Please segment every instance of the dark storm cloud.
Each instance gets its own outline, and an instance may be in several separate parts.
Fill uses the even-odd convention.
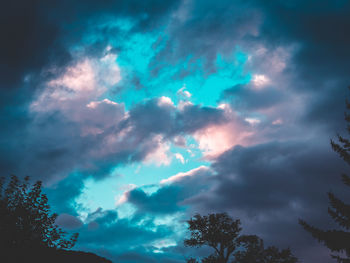
[[[222,123],[227,119],[224,115],[224,111],[220,109],[209,107],[205,107],[198,105],[189,104],[184,106],[180,111],[171,104],[159,105],[159,99],[153,99],[141,104],[140,104],[130,110],[130,118],[127,119],[126,124],[134,127],[134,131],[139,133],[143,136],[153,134],[162,134],[171,137],[180,134],[192,133],[209,125]]]
[[[223,110],[215,108],[207,107],[203,107],[199,105],[189,105],[185,106],[181,113],[176,115],[177,130],[189,133],[192,133],[200,129],[212,124],[218,124],[223,123],[227,121],[225,116]]]
[[[176,187],[168,186],[170,187],[164,187],[160,189],[155,193],[149,195],[141,189],[135,189],[130,191],[127,196],[128,202],[136,206],[139,213],[147,213],[164,214],[177,212],[181,210],[178,206],[178,202],[183,201],[183,196],[180,195],[180,190]]]
[[[184,173],[181,173],[173,176],[163,181],[158,190],[150,194],[146,193],[142,188],[135,188],[125,193],[126,200],[136,208],[138,214],[146,214],[161,215],[172,214],[178,212],[185,211],[188,200],[186,200],[195,196],[200,192],[211,188],[210,176],[212,175],[212,170],[206,167],[202,166]]]
[[[291,53],[287,66],[283,70],[283,74],[289,77],[277,81],[276,86],[285,87],[289,98],[300,96],[304,98],[304,102],[298,106],[303,109],[301,113],[295,120],[299,128],[309,129],[322,128],[331,136],[337,132],[342,132],[345,126],[343,122],[344,102],[349,95],[347,88],[350,82],[349,75],[346,71],[349,66],[349,37],[348,30],[350,5],[347,1],[323,1],[319,2],[309,1],[297,1],[290,3],[279,1],[275,1],[268,4],[261,2],[260,9],[265,13],[260,36],[252,40],[252,43],[262,43],[273,49],[283,46],[294,45],[295,49]],[[289,109],[297,108],[291,104]],[[260,67],[264,69],[264,65],[261,63]]]
[[[254,90],[251,85],[237,85],[231,88],[224,91],[223,97],[231,102],[233,108],[242,111],[242,110],[249,111],[253,111],[261,109],[266,109],[284,102],[287,98],[285,92],[277,89],[273,87],[266,87],[262,89]]]
[[[144,28],[152,26],[156,23],[157,19],[169,12],[176,5],[177,1],[161,1],[155,0],[139,2],[140,1],[116,1],[110,0],[101,2],[91,1],[47,1],[37,0],[33,1],[15,0],[3,4],[0,12],[1,18],[1,22],[0,31],[2,35],[2,40],[0,43],[0,63],[1,88],[12,88],[21,82],[26,74],[36,73],[50,62],[56,65],[61,65],[69,60],[70,56],[67,47],[70,41],[75,41],[82,35],[85,26],[88,20],[93,17],[107,15],[105,14],[135,17],[137,20],[142,17],[141,23]]]
[[[61,227],[69,230],[78,229],[84,224],[79,219],[71,215],[63,213],[58,216],[55,222],[55,223]]]
[[[332,182],[336,181],[335,185],[339,186],[340,182],[337,180],[342,169],[345,170],[345,166],[329,148],[325,147],[323,142],[320,146],[309,141],[301,142],[290,141],[292,142],[275,142],[249,147],[237,147],[223,154],[213,165],[219,175],[220,181],[220,187],[217,189],[218,193],[229,193],[232,197],[223,195],[216,205],[227,207],[233,207],[254,213],[274,211],[278,208],[287,208],[299,202],[309,202],[314,205],[320,198],[320,192],[323,196],[332,185]]]
[[[295,62],[302,73],[301,77],[308,78],[315,80],[318,78],[331,79],[337,76],[347,77],[346,69],[349,64],[348,58],[350,55],[348,47],[350,43],[350,38],[348,32],[350,21],[348,14],[350,9],[350,5],[348,1],[327,1],[294,1],[293,3],[280,1],[272,1],[267,4],[261,1],[260,8],[266,12],[266,18],[261,36],[272,44],[281,42],[285,43],[292,42],[300,42],[302,46],[300,50],[296,55]],[[310,88],[318,89],[317,86]]]
[[[56,40],[60,33],[60,27],[51,20],[48,13],[52,12],[52,7],[47,9],[48,6],[44,5],[44,1],[28,1],[16,0],[14,1],[8,1],[2,5],[1,11],[1,22],[0,31],[2,35],[2,39],[0,43],[0,63],[1,88],[12,88],[14,84],[18,84],[23,80],[24,74],[35,72],[44,65],[49,62],[50,58],[54,59],[56,63],[68,56]]]
[[[350,84],[350,79],[347,70],[350,66],[349,58],[350,54],[348,46],[350,45],[350,38],[348,32],[350,23],[350,19],[348,15],[350,11],[350,6],[348,1],[300,1],[289,2],[277,1],[265,2],[259,1],[259,9],[263,10],[265,19],[261,28],[261,33],[258,39],[270,46],[281,44],[283,45],[296,44],[298,47],[296,52],[291,59],[291,65],[285,70],[293,73],[293,78],[290,80],[289,87],[297,92],[305,93],[309,95],[308,106],[304,115],[305,124],[311,123],[322,123],[326,120],[331,131],[339,130],[342,126],[338,124],[342,121],[343,103],[347,94],[346,87]]]
[[[183,1],[181,6],[175,14],[170,29],[171,41],[169,41],[168,54],[169,58],[185,57],[191,54],[196,58],[204,56],[205,66],[210,70],[216,70],[214,66],[217,54],[219,53],[227,55],[231,55],[233,51],[238,44],[238,40],[255,34],[257,25],[259,24],[260,19],[259,15],[249,2],[243,1],[237,1],[233,2],[224,0],[219,3],[212,1]]]

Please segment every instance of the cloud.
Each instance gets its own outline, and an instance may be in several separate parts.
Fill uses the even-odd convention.
[[[64,63],[70,57],[59,40],[60,34],[60,26],[50,19],[49,13],[53,11],[50,7],[46,10],[39,2],[31,3],[24,1],[18,0],[4,4],[1,13],[3,20],[1,27],[1,32],[7,36],[0,44],[1,71],[1,90],[6,93],[3,89],[9,89],[18,87],[25,75],[37,72],[52,59],[58,64]]]
[[[345,165],[330,149],[329,144],[310,140],[280,142],[276,141],[244,147],[237,146],[220,155],[210,167],[199,167],[185,173],[180,173],[162,181],[159,190],[149,194],[140,188],[131,190],[127,195],[127,200],[137,208],[139,213],[158,214],[169,214],[182,212],[185,219],[196,213],[222,212],[226,211],[234,217],[242,220],[244,233],[251,234],[257,234],[263,238],[267,244],[288,247],[302,260],[310,259],[317,260],[328,258],[326,249],[321,246],[298,225],[298,218],[304,218],[314,225],[323,228],[328,228],[333,223],[327,216],[327,198],[326,193],[330,190],[339,194],[345,191],[340,179],[340,174],[347,169]],[[318,256],[310,254],[310,250],[319,251]],[[288,239],[280,238],[287,235]]]
[[[172,228],[163,224],[154,224],[153,220],[144,216],[129,218],[119,218],[115,210],[104,210],[100,208],[89,214],[84,222],[84,225],[79,228],[79,239],[75,249],[91,251],[100,255],[107,257],[112,260],[135,260],[135,258],[152,258],[161,256],[154,252],[157,248],[154,244],[161,243],[174,234]],[[161,257],[168,257],[164,253]]]
[[[185,211],[186,207],[186,200],[193,197],[206,188],[210,188],[210,185],[205,184],[209,182],[210,178],[213,175],[212,170],[205,166],[201,166],[184,173],[179,173],[161,181],[159,189],[152,193],[147,193],[141,188],[135,188],[126,192],[125,194],[127,202],[135,206],[137,210],[137,213],[145,214],[171,214]]]
[[[80,38],[84,30],[74,30],[78,27],[82,28],[86,27],[93,18],[107,16],[124,16],[133,18],[136,22],[135,28],[139,30],[152,27],[157,24],[157,20],[177,6],[177,1],[167,1],[166,3],[156,0],[145,1],[143,4],[133,1],[122,2],[118,1],[110,1],[98,4],[93,1],[53,1],[49,3],[40,0],[34,3],[29,3],[23,0],[17,0],[3,5],[1,16],[4,21],[1,30],[7,37],[1,42],[0,53],[2,63],[1,78],[3,81],[1,85],[8,88],[13,87],[14,83],[19,83],[25,74],[33,73],[37,72],[52,61],[56,64],[63,64],[69,60],[69,44]]]
[[[185,160],[183,156],[179,153],[175,153],[175,158],[178,159],[183,165],[185,162]]]
[[[177,181],[181,181],[185,178],[187,177],[196,176],[199,174],[205,173],[209,172],[210,169],[208,167],[204,166],[200,166],[200,167],[193,169],[187,172],[181,173],[179,173],[168,178],[166,179],[164,179],[159,183],[163,184],[172,183],[176,183]]]
[[[83,224],[82,223],[79,219],[71,215],[63,213],[58,216],[55,222],[58,225],[63,228],[71,230],[79,229]]]
[[[74,225],[77,214],[74,198],[81,193],[84,179],[90,176],[100,179],[108,175],[115,166],[147,161],[162,165],[171,163],[170,142],[186,148],[185,136],[193,135],[203,153],[215,163],[209,170],[201,169],[177,174],[164,181],[159,190],[151,194],[137,188],[130,190],[131,202],[141,211],[156,215],[157,203],[161,204],[158,214],[171,214],[185,206],[201,212],[228,210],[242,219],[252,232],[260,233],[271,243],[285,245],[290,242],[306,260],[317,261],[301,245],[323,256],[324,252],[295,225],[297,214],[325,227],[326,223],[321,214],[327,202],[323,194],[334,186],[336,191],[343,192],[334,176],[342,167],[321,142],[327,142],[332,135],[344,130],[343,120],[344,100],[350,80],[348,75],[350,38],[348,33],[350,4],[346,1],[323,1],[316,4],[312,1],[219,1],[108,1],[37,1],[33,3],[17,0],[4,4],[0,12],[3,22],[0,27],[5,36],[0,45],[0,128],[0,169],[3,174],[31,175],[36,179],[44,179],[54,207],[61,213],[67,213],[61,219],[67,226]],[[84,226],[83,242],[90,249],[99,246],[98,238],[110,244],[121,241],[103,233],[118,234],[118,228],[140,241],[166,237],[166,233],[149,231],[101,211],[97,211],[98,219],[92,221],[96,228]],[[156,256],[146,248],[128,249],[129,242],[117,256],[126,261],[132,262],[141,258],[150,262],[169,261],[168,255]],[[208,101],[222,103],[219,107],[206,107]],[[201,177],[201,173],[211,173],[210,179]],[[128,103],[128,98],[136,99],[136,103]],[[280,239],[282,232],[289,239]],[[140,91],[144,97],[133,96]],[[137,230],[141,232],[140,239],[136,236]],[[218,63],[219,57],[227,63]]]
[[[182,98],[187,99],[191,97],[193,95],[188,91],[187,91],[185,86],[183,87],[177,91],[177,95],[181,97]]]
[[[349,38],[342,34],[346,28],[350,21],[346,13],[350,6],[346,1],[340,1],[337,5],[330,1],[326,1],[320,4],[314,9],[315,6],[310,2],[305,2],[297,1],[292,5],[276,1],[271,4],[267,5],[261,1],[257,1],[259,7],[265,14],[265,19],[261,27],[262,34],[258,41],[267,43],[269,49],[275,49],[277,42],[282,49],[289,46],[294,47],[289,54],[287,62],[283,70],[284,75],[289,76],[284,83],[279,82],[275,85],[282,85],[288,87],[289,90],[293,91],[295,97],[298,94],[303,93],[307,102],[303,115],[306,125],[311,123],[323,126],[331,132],[341,129],[340,123],[342,117],[339,113],[343,111],[342,104],[336,103],[343,100],[349,80],[343,69],[348,67],[347,62],[344,58],[348,56],[348,49],[345,48],[349,43]],[[324,119],[330,120],[326,125],[322,124]],[[333,28],[338,28],[334,32]],[[329,111],[324,109],[332,109]]]
[[[145,156],[144,161],[145,163],[149,164],[153,163],[157,166],[165,165],[169,165],[171,161],[171,156],[169,156],[169,151],[170,147],[169,143],[165,142],[164,141],[162,137],[162,136],[157,135],[156,137],[155,135],[155,141],[156,139],[158,145],[156,147],[155,145],[155,150],[151,151]]]
[[[286,102],[287,98],[286,92],[273,87],[265,87],[264,89],[260,89],[255,88],[255,84],[251,85],[238,85],[226,90],[225,95],[226,99],[228,98],[232,98],[230,101],[233,108],[242,111],[254,111],[258,112],[260,110],[265,113],[269,108],[274,107]]]
[[[290,247],[299,256],[306,260],[310,246],[317,246],[317,242],[312,239],[298,224],[298,218],[305,218],[314,225],[327,228],[331,223],[327,215],[327,201],[326,194],[330,189],[340,194],[344,189],[339,176],[346,167],[329,148],[325,143],[317,143],[313,141],[294,141],[292,142],[272,142],[245,147],[237,146],[221,155],[213,164],[212,168],[216,176],[212,177],[212,188],[205,192],[200,193],[186,201],[194,211],[203,213],[227,211],[234,217],[240,218],[243,223],[243,228],[246,233],[257,234],[269,243],[283,247]],[[289,236],[287,240],[283,240],[282,236]]]
[[[9,173],[23,174],[24,170],[32,174],[38,174],[37,178],[52,183],[65,177],[71,172],[76,170],[96,178],[102,178],[108,175],[113,167],[141,161],[158,165],[169,165],[171,161],[170,143],[173,139],[183,135],[190,134],[211,124],[223,122],[225,118],[223,111],[219,109],[190,104],[180,107],[176,107],[170,98],[164,96],[159,98],[150,99],[137,104],[127,112],[124,104],[106,98],[109,90],[121,80],[120,69],[116,60],[116,56],[110,48],[100,57],[82,57],[78,54],[75,60],[56,76],[42,83],[42,88],[36,92],[35,98],[29,107],[27,128],[23,130],[19,140],[6,142],[14,144],[9,148],[21,159],[21,165],[15,165],[9,154],[6,155],[4,163],[8,166],[5,171]],[[34,149],[29,156],[26,151],[22,152],[21,143],[25,145],[25,149]],[[26,169],[30,162],[31,171]]]
[[[203,152],[205,157],[210,159],[215,157],[221,154],[234,146],[239,145],[244,145],[249,144],[254,142],[255,131],[249,126],[247,122],[242,119],[228,104],[222,104],[217,107],[223,110],[226,121],[222,123],[208,125],[197,131],[193,134],[194,138],[198,141],[199,147]]]
[[[181,211],[178,205],[178,202],[182,201],[183,197],[180,191],[177,187],[170,186],[168,187],[163,187],[159,189],[156,193],[152,194],[147,194],[141,189],[136,188],[128,192],[127,197],[128,202],[136,206],[139,213],[145,213],[162,214],[173,213]]]
[[[37,105],[36,110],[59,109],[66,107],[66,116],[71,114],[77,116],[71,104],[68,108],[65,101],[59,104],[51,99],[55,96],[70,100],[72,95],[77,101],[76,93],[77,88],[91,89],[86,93],[97,90],[96,79],[91,79],[92,74],[96,74],[96,58],[100,59],[99,64],[100,75],[103,75],[104,85],[114,85],[120,77],[119,70],[116,65],[110,65],[115,59],[114,54],[106,54],[105,47],[109,44],[100,39],[93,43],[84,43],[84,34],[89,30],[92,20],[101,22],[100,18],[111,17],[117,21],[119,16],[128,17],[134,22],[133,27],[134,32],[154,27],[165,13],[169,12],[177,5],[176,1],[164,3],[157,1],[148,1],[143,4],[131,2],[110,1],[97,4],[93,1],[53,1],[49,3],[45,1],[38,1],[31,3],[21,0],[17,0],[4,4],[1,10],[2,23],[1,30],[6,37],[0,44],[0,73],[1,77],[0,90],[0,114],[5,117],[0,119],[2,130],[2,141],[0,149],[0,166],[3,173],[8,174],[12,173],[21,174],[25,172],[18,167],[17,159],[23,160],[23,166],[32,161],[23,150],[28,149],[33,149],[33,145],[45,145],[47,153],[56,153],[56,157],[52,165],[44,165],[49,160],[44,160],[38,164],[34,163],[32,171],[27,171],[32,175],[41,174],[43,170],[47,170],[47,174],[38,176],[41,180],[51,174],[55,174],[59,167],[72,167],[69,158],[61,162],[58,157],[58,153],[71,152],[71,150],[55,147],[51,137],[43,131],[39,133],[46,139],[35,138],[30,133],[35,132],[36,126],[49,122],[50,118],[61,127],[60,133],[66,134],[67,129],[73,140],[78,141],[76,127],[63,129],[65,122],[59,114],[46,115],[48,119],[33,123],[32,113],[28,110],[28,106],[39,102],[36,94],[41,94],[43,101]],[[90,59],[77,61],[77,53],[81,58],[83,53]],[[83,150],[81,145],[73,144],[78,152]],[[45,130],[49,132],[58,128],[53,128],[49,131],[46,125]],[[85,85],[78,85],[77,81],[82,81]],[[57,137],[57,145],[61,144],[61,140]],[[36,160],[45,154],[31,158]],[[24,138],[19,141],[10,138]],[[52,141],[50,147],[46,142]],[[92,132],[100,132],[94,128]],[[50,84],[43,87],[43,83]],[[81,101],[83,95],[79,93]],[[106,24],[105,30],[109,29]]]

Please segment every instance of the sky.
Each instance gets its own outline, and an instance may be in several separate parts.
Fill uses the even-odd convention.
[[[225,212],[242,221],[243,233],[259,235],[269,245],[290,249],[303,262],[333,262],[328,251],[298,225],[299,217],[321,228],[328,228],[334,225],[327,213],[327,192],[331,191],[343,198],[349,197],[339,175],[349,170],[331,149],[330,142],[338,134],[347,134],[344,120],[345,100],[349,97],[350,39],[350,3],[346,0],[274,0],[270,1],[254,0],[166,0],[106,0],[102,1],[84,0],[14,0],[4,3],[0,11],[0,171],[3,176],[16,175],[43,181],[52,210],[60,214],[56,222],[67,231],[80,233],[75,249],[93,252],[120,263],[147,262],[177,263],[191,256],[207,255],[208,250],[183,247],[183,241],[188,235],[185,222],[196,213],[203,214]]]

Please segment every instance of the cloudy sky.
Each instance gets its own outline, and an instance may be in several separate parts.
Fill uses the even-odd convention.
[[[348,0],[295,1],[191,0],[104,0],[51,0],[15,0],[4,3],[0,11],[0,20],[0,172],[5,176],[13,174],[43,181],[53,210],[59,213],[58,223],[67,230],[81,233],[75,249],[93,252],[119,262],[183,262],[186,257],[207,252],[183,247],[183,240],[187,234],[185,221],[195,213],[228,212],[232,217],[241,219],[244,233],[260,235],[267,244],[290,249],[304,262],[331,262],[329,251],[315,241],[297,223],[299,217],[319,227],[329,227],[333,224],[327,213],[327,192],[331,190],[338,196],[346,197],[346,189],[340,181],[340,174],[348,169],[330,148],[330,139],[345,131],[344,112],[350,77],[350,4]]]

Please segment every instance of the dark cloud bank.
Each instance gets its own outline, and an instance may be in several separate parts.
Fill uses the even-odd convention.
[[[303,96],[302,112],[297,114],[278,132],[286,132],[275,141],[274,133],[260,123],[261,129],[271,137],[269,142],[247,147],[238,146],[217,157],[211,168],[212,177],[199,173],[166,186],[150,195],[139,189],[131,190],[127,200],[136,207],[140,215],[172,214],[188,207],[188,215],[194,212],[228,211],[232,216],[241,218],[246,232],[260,234],[268,243],[284,247],[289,246],[305,262],[332,262],[327,251],[298,226],[297,219],[303,218],[321,227],[332,226],[327,211],[326,192],[330,190],[343,197],[347,190],[341,185],[339,174],[348,170],[331,150],[328,142],[336,133],[344,131],[343,111],[349,83],[350,47],[350,5],[348,1],[228,1],[105,1],[101,3],[94,1],[18,1],[9,1],[1,7],[0,75],[0,168],[2,174],[19,173],[48,181],[53,178],[58,182],[55,188],[47,189],[55,207],[62,213],[61,225],[82,231],[80,246],[114,258],[122,262],[181,262],[169,257],[181,251],[182,247],[172,248],[163,255],[155,255],[143,247],[137,247],[125,252],[131,244],[168,236],[173,230],[165,226],[157,226],[155,231],[147,230],[155,227],[151,219],[147,227],[137,227],[133,223],[141,218],[119,219],[116,213],[101,210],[92,215],[89,224],[84,225],[73,216],[77,215],[72,200],[81,193],[83,176],[71,176],[61,181],[76,168],[98,178],[116,164],[139,161],[158,144],[150,139],[155,134],[161,134],[166,138],[193,132],[209,123],[222,121],[220,111],[194,105],[180,112],[168,107],[160,107],[154,100],[138,105],[130,111],[130,117],[96,137],[79,138],[79,128],[57,113],[51,113],[38,120],[27,110],[42,81],[53,77],[43,69],[53,65],[62,70],[73,61],[68,48],[79,41],[89,20],[106,14],[137,19],[138,23],[133,30],[146,31],[165,22],[176,9],[181,14],[171,24],[169,47],[162,55],[172,61],[189,53],[207,58],[209,70],[213,70],[212,62],[217,52],[229,53],[237,45],[248,54],[263,44],[267,49],[267,55],[249,65],[249,70],[260,70],[274,49],[293,47],[288,64],[282,71],[282,79],[264,91],[255,92],[248,89],[229,87],[223,96],[239,111],[266,109],[278,105],[286,105],[295,96]],[[89,154],[90,145],[100,145],[104,138],[131,124],[133,142],[99,159]],[[91,47],[91,53],[100,52],[101,41]],[[85,163],[94,163],[96,168],[86,167]],[[116,107],[113,114],[124,111]],[[159,121],[151,122],[155,114]]]

